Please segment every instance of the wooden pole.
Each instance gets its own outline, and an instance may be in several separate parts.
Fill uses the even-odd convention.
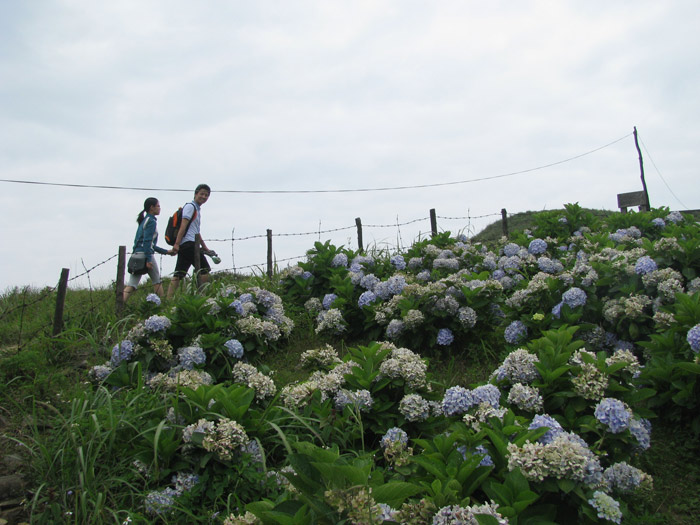
[[[273,269],[272,264],[272,258],[273,260],[272,251],[272,230],[267,228],[267,274],[269,278],[271,278]]]
[[[363,236],[361,218],[357,217],[355,220],[357,230],[358,246],[358,250],[359,254],[364,252],[363,243]]]
[[[645,196],[646,204],[646,209],[641,211],[650,211],[650,204],[648,192],[645,180],[645,176],[643,162],[642,153],[639,146],[637,130],[635,125],[633,134],[634,134],[635,145],[638,153],[640,169],[641,177],[642,184]]]
[[[201,235],[196,233],[195,237],[194,252],[194,275],[197,291],[201,285],[200,273],[201,267],[201,263],[200,259],[201,255]]]
[[[436,214],[435,209],[430,209],[431,234],[434,238],[437,234],[437,225]]]
[[[509,235],[508,229],[507,212],[505,208],[504,207],[501,211],[502,219],[502,224],[503,234],[507,239]]]
[[[56,304],[53,327],[53,335],[54,337],[61,333],[63,329],[63,315],[68,282],[69,268],[63,268],[62,270],[57,293]]]
[[[117,314],[122,312],[124,305],[123,294],[125,282],[126,251],[126,246],[119,246],[117,266],[116,285],[116,295],[115,299],[116,303],[116,310]]]

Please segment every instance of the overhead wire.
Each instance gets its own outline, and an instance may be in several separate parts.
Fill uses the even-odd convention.
[[[652,157],[642,139],[640,139],[643,148],[647,156],[651,162],[660,178],[669,191],[678,202],[686,209],[689,207],[683,203],[679,198],[673,191],[661,173]]]
[[[631,136],[632,132],[611,142],[583,153],[558,161],[528,169],[496,175],[456,181],[415,185],[369,188],[362,188],[299,190],[216,190],[217,193],[258,194],[298,194],[331,193],[369,192],[380,191],[389,191],[430,188],[471,183],[508,177],[529,173],[562,164],[581,158],[613,145]],[[168,188],[134,187],[106,185],[95,185],[63,183],[10,179],[0,179],[0,182],[78,188],[147,191],[170,192],[191,192],[191,189]]]

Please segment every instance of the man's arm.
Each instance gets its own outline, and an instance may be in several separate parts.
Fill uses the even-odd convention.
[[[173,251],[177,252],[179,250],[180,244],[187,231],[190,221],[190,220],[183,217],[181,223],[175,242],[173,246]]]

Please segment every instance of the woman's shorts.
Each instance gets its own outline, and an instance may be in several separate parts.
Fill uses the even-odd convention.
[[[159,268],[154,257],[151,262],[152,266],[147,272],[151,280],[152,284],[161,284],[161,278]],[[142,276],[130,274],[128,281],[126,285],[134,288],[138,287],[140,280]]]

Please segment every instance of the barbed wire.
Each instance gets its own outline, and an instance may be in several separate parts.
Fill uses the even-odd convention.
[[[499,213],[491,213],[493,214],[489,214],[477,216],[453,217],[443,216],[436,216],[436,218],[448,220],[467,220],[485,218],[495,216],[501,216],[501,214]]]
[[[118,253],[113,255],[107,259],[103,261],[88,269],[84,272],[68,279],[68,282],[72,281],[88,274],[95,269],[100,266],[105,264],[113,259],[117,258],[119,255]]]
[[[423,217],[406,222],[402,223],[398,223],[382,225],[376,225],[370,224],[364,225],[363,223],[363,227],[371,228],[381,228],[398,227],[407,225],[427,220],[429,220],[429,217]]]

